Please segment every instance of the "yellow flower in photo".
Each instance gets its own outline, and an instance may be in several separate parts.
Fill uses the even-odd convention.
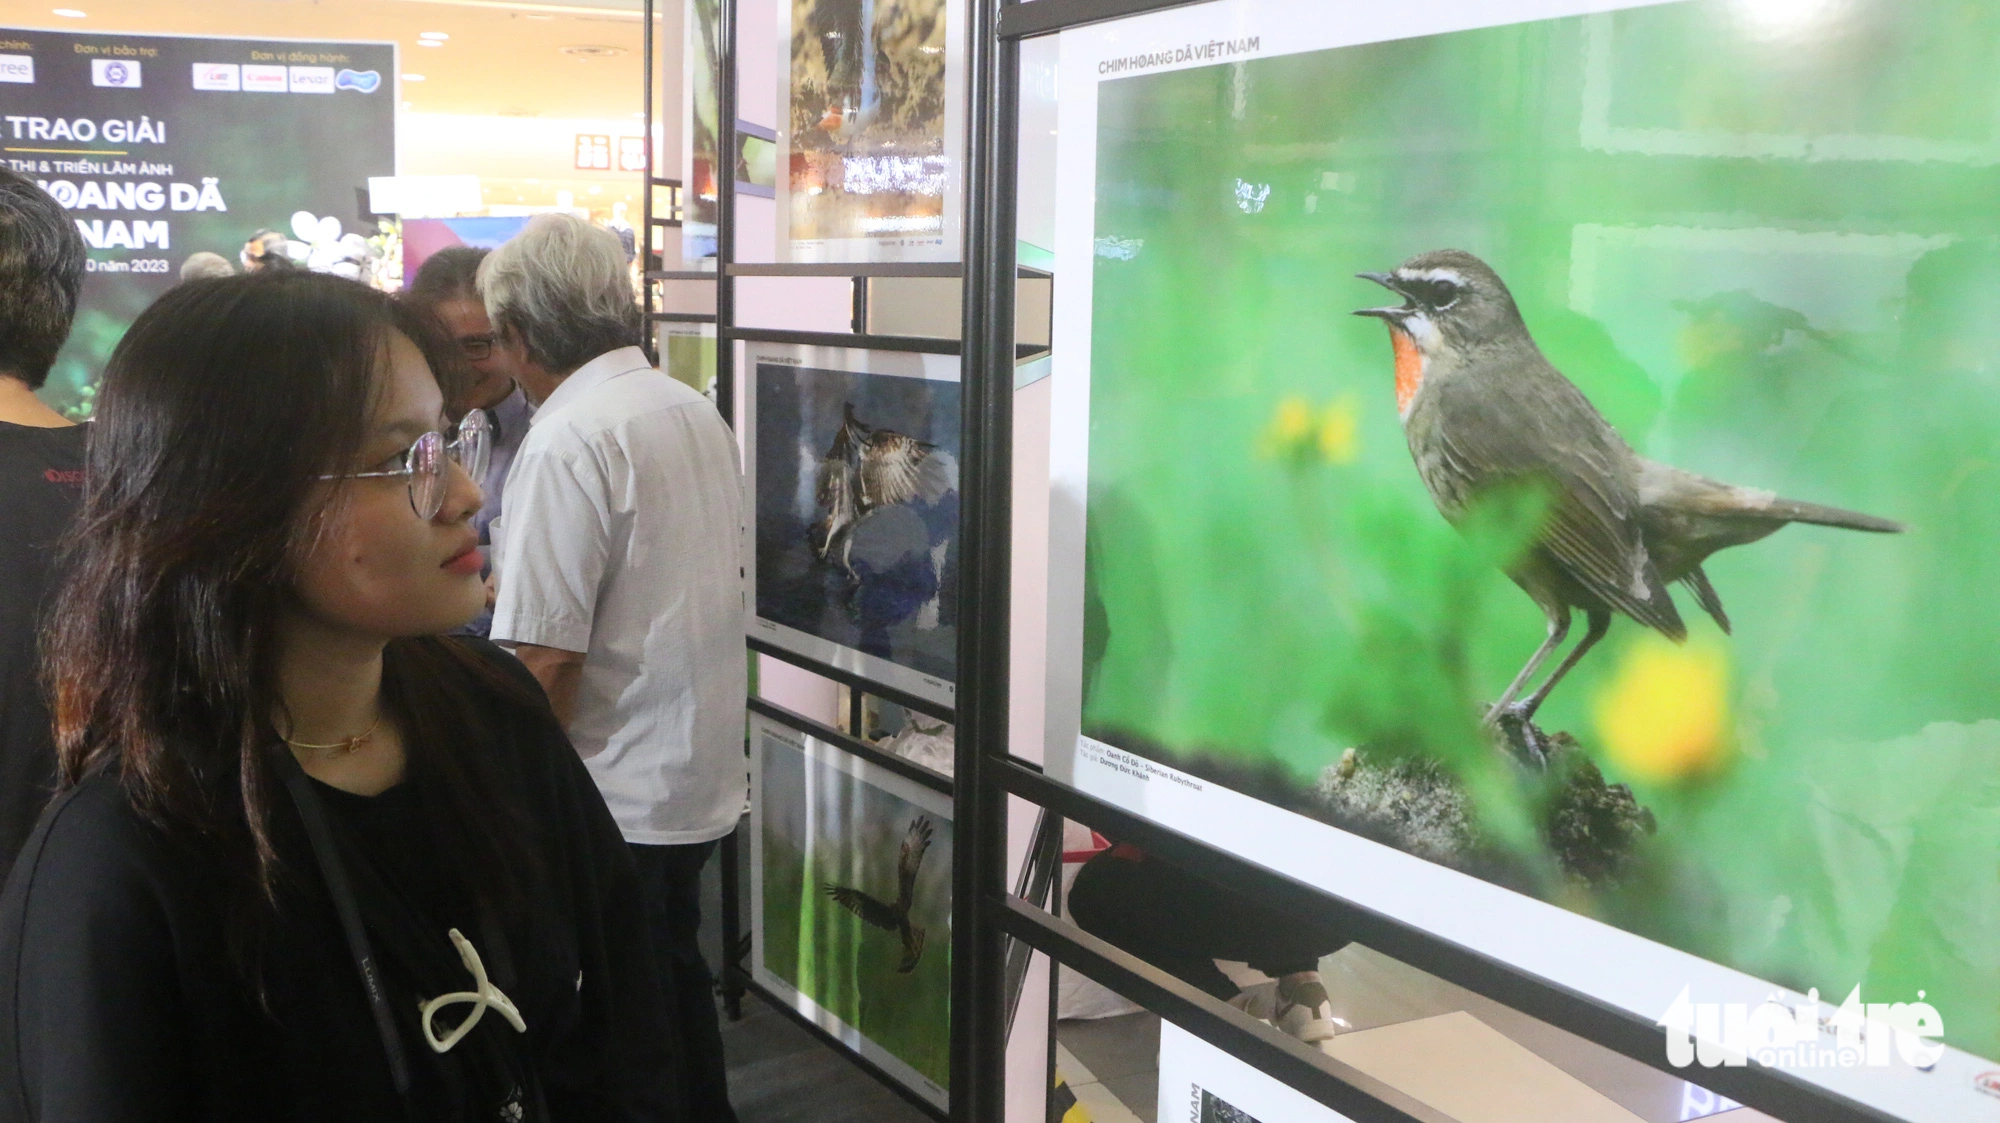
[[[1326,408],[1319,424],[1317,438],[1319,452],[1330,464],[1343,465],[1353,463],[1359,454],[1357,402],[1352,394],[1346,394],[1337,399]]]
[[[1352,394],[1340,397],[1321,410],[1303,396],[1292,395],[1280,400],[1275,414],[1258,439],[1258,451],[1263,456],[1288,460],[1300,466],[1322,461],[1338,465],[1352,463],[1358,455],[1358,408]]]
[[[1282,400],[1267,433],[1268,442],[1279,451],[1287,451],[1297,446],[1309,438],[1313,425],[1312,407],[1303,396],[1292,395]]]
[[[1627,648],[1611,681],[1596,696],[1594,711],[1597,729],[1609,758],[1621,769],[1636,778],[1658,783],[1677,782],[1713,773],[1725,762],[1731,748],[1728,703],[1729,670],[1727,654],[1720,644],[1697,639],[1680,646],[1648,632]]]

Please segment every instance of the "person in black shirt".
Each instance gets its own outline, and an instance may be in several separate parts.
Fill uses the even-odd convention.
[[[56,541],[68,526],[81,488],[85,432],[36,398],[71,328],[87,258],[80,235],[64,209],[33,182],[0,167],[0,879],[5,876],[54,789],[55,765],[48,712],[37,681],[36,634]]]
[[[295,270],[182,284],[137,318],[107,365],[89,454],[80,520],[44,647],[63,788],[28,840],[0,902],[0,1121],[678,1121],[675,1063],[628,848],[531,675],[489,643],[441,637],[484,603],[472,528],[486,430],[443,416],[462,361],[429,319],[352,282]]]
[[[1339,1023],[1319,971],[1320,961],[1348,944],[1344,935],[1313,919],[1289,913],[1126,843],[1114,843],[1082,864],[1064,903],[1070,917],[1079,927],[1311,1045],[1329,1052]],[[1271,977],[1271,982],[1241,988],[1217,966],[1217,960],[1239,961]]]

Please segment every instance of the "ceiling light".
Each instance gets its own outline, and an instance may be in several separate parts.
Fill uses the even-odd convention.
[[[416,46],[423,47],[434,48],[441,47],[444,43],[434,40],[419,40]]]
[[[598,58],[615,57],[626,53],[625,48],[605,45],[580,44],[559,47],[559,52],[572,57],[585,58]]]
[[[1740,17],[1752,33],[1766,38],[1782,38],[1811,33],[1818,25],[1834,23],[1842,13],[1838,10],[1845,6],[1837,0],[1737,0],[1736,5]]]
[[[404,82],[421,82],[426,80],[426,76],[422,74],[406,73],[400,76]]]
[[[71,18],[87,18],[87,13],[83,11],[71,8],[59,8],[53,10],[53,14],[60,17]]]
[[[451,39],[448,33],[433,31],[419,32],[419,39],[424,40],[433,40],[441,42]]]

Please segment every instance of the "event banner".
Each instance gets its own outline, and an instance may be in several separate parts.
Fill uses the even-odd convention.
[[[1393,6],[1223,0],[1063,33],[1060,65],[1048,752],[1052,771],[1090,792],[1664,1028],[1663,1068],[1759,1062],[1904,1120],[2000,1119],[2000,585],[2000,114],[1995,114],[2000,7],[1944,0],[1803,3],[1486,0]]]
[[[756,981],[922,1097],[945,1109],[949,1079],[952,826],[950,798],[781,724],[752,715],[752,973]]]
[[[964,134],[965,0],[775,0],[781,34],[778,102],[784,126],[779,133],[776,234],[779,259],[800,262],[959,261]]]
[[[181,265],[194,251],[213,251],[235,264],[247,240],[267,228],[294,239],[306,227],[330,247],[348,234],[376,235],[360,214],[368,177],[394,175],[395,47],[386,43],[335,43],[195,38],[0,29],[0,160],[39,183],[75,216],[91,258],[76,327],[42,395],[53,407],[74,417],[88,417],[99,372],[131,320],[177,280]]]
[[[950,705],[955,695],[961,386],[956,356],[747,343],[739,431],[745,447],[747,485],[755,502],[755,534],[751,579],[754,597],[748,635],[934,702]]]

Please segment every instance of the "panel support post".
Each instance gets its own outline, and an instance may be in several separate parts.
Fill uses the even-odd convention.
[[[996,37],[1002,0],[970,0],[967,33],[968,155],[963,169],[964,219],[962,502],[955,748],[951,1084],[951,1117],[954,1123],[1000,1123],[1004,1117],[1007,1031],[1005,944],[998,918],[1006,896],[1007,806],[998,774],[1007,754],[1012,423],[1018,46]]]
[[[738,101],[738,0],[720,0],[717,21],[717,147],[715,173],[717,194],[717,227],[715,311],[717,328],[714,393],[723,419],[734,427],[737,413],[735,398],[735,343],[728,334],[735,326],[735,283],[729,267],[735,262],[736,236],[736,165]]]

